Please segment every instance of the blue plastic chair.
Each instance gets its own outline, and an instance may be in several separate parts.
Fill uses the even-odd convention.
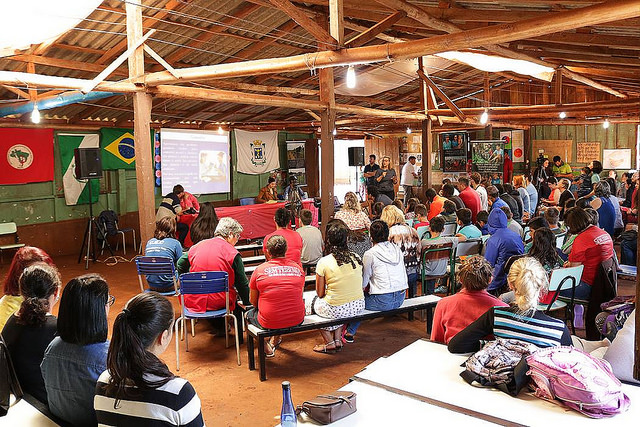
[[[240,206],[244,206],[251,205],[255,204],[255,198],[251,197],[247,197],[245,198],[240,198],[239,200]]]
[[[141,276],[154,275],[164,275],[173,277],[174,289],[166,292],[157,292],[162,295],[167,296],[176,296],[179,294],[178,285],[178,277],[174,262],[171,258],[155,256],[137,256],[135,260],[139,281],[141,292],[149,292],[153,290],[145,287]]]
[[[229,282],[227,272],[212,271],[208,272],[203,272],[185,273],[180,276],[180,294],[182,314],[175,322],[175,333],[177,334],[179,325],[182,324],[184,329],[184,321],[189,319],[218,318],[223,317],[225,320],[225,344],[227,348],[229,347],[228,326],[228,319],[233,318],[237,358],[237,362],[239,366],[241,365],[239,340],[237,319],[230,310]],[[226,307],[222,309],[197,313],[192,311],[185,307],[184,302],[184,295],[198,295],[219,293],[224,291],[226,299]],[[177,370],[179,370],[179,344],[176,338],[176,356]],[[186,347],[188,353],[188,334],[185,335]]]
[[[430,227],[428,226],[421,226],[417,227],[417,233],[420,240],[421,240],[430,236],[426,236],[429,231]]]

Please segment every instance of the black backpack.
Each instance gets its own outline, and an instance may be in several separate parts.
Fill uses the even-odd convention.
[[[112,210],[105,210],[100,213],[98,217],[98,222],[103,230],[107,236],[113,236],[117,234],[117,227],[118,217],[116,213]],[[101,233],[98,233],[99,240],[101,240]]]

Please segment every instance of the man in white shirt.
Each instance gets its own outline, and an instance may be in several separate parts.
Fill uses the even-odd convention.
[[[401,176],[401,181],[400,183],[404,190],[404,205],[406,206],[408,202],[412,195],[412,187],[414,180],[419,177],[417,173],[416,162],[416,156],[410,156],[407,163],[403,166]]]
[[[488,211],[488,197],[486,189],[480,184],[481,180],[481,175],[477,172],[475,172],[470,175],[472,187],[479,195],[481,203],[481,210]]]

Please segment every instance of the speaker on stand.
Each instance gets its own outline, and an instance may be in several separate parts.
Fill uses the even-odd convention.
[[[355,192],[359,197],[362,202],[363,197],[359,190],[359,171],[360,167],[364,166],[364,147],[348,147],[348,156],[349,166],[356,167],[356,190]]]
[[[93,214],[92,205],[92,190],[91,179],[99,179],[102,175],[102,166],[100,148],[77,148],[74,150],[75,170],[75,178],[78,180],[86,180],[89,193],[89,216],[78,260],[78,264],[85,256],[85,269],[88,269],[90,257],[95,262],[97,258],[97,250],[96,233],[99,233],[101,238],[105,241],[106,245],[113,257],[113,251],[103,230],[97,224]]]

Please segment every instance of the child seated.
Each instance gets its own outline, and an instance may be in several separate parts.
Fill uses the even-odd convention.
[[[555,207],[550,207],[544,212],[544,217],[547,221],[549,225],[549,229],[555,234],[562,234],[565,230],[558,226],[560,211]]]
[[[441,214],[440,215],[444,218],[446,223],[453,223],[457,222],[456,210],[456,206],[455,203],[449,200],[445,200],[443,205],[443,209]]]
[[[478,213],[476,217],[477,221],[477,222],[476,226],[481,230],[481,234],[483,235],[487,235],[489,234],[488,225],[488,218],[489,214],[487,211],[483,210],[479,212]]]
[[[578,197],[582,197],[588,194],[590,194],[593,189],[593,184],[591,178],[591,170],[588,166],[584,166],[581,171],[581,175],[576,180],[579,185],[577,193]]]
[[[463,236],[467,239],[477,239],[481,237],[482,233],[476,226],[471,223],[472,214],[471,210],[467,208],[457,210],[457,214],[458,224],[460,228],[459,229],[456,236],[458,237]]]
[[[416,230],[422,226],[429,226],[428,216],[428,210],[424,204],[417,204],[414,210],[415,215],[415,219],[417,220],[413,226]]]
[[[465,328],[492,307],[497,306],[507,307],[508,305],[488,293],[486,289],[492,277],[492,266],[481,256],[472,256],[462,265],[458,273],[458,281],[463,288],[457,293],[443,298],[437,303],[434,313],[433,326],[431,334],[431,341],[447,344],[458,332]]]
[[[444,230],[445,221],[441,214],[431,219],[430,226],[431,237],[423,239],[420,243],[421,252],[422,254],[431,247],[439,245],[450,244],[454,250],[459,242],[467,239],[463,237],[442,237],[441,234]],[[423,266],[425,276],[442,276],[446,274],[449,257],[444,257],[440,258],[426,260]],[[435,292],[435,284],[437,279],[427,279],[425,285],[427,294],[431,294]],[[442,287],[438,288],[438,293],[446,292],[446,288]]]

